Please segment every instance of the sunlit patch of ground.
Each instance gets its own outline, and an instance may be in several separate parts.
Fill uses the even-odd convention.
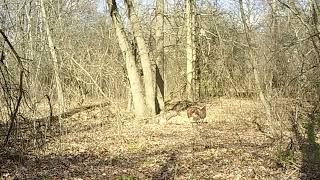
[[[14,173],[21,178],[60,179],[64,178],[69,179],[79,178],[84,179],[132,179],[136,178],[143,179],[297,179],[299,174],[295,167],[284,168],[279,165],[275,155],[275,146],[272,140],[259,130],[253,121],[258,122],[264,127],[264,117],[261,104],[255,101],[239,99],[226,99],[220,98],[207,103],[207,117],[202,123],[194,123],[188,119],[185,112],[181,112],[179,116],[173,118],[165,125],[149,124],[141,120],[134,120],[122,112],[121,116],[111,116],[108,110],[99,107],[76,114],[64,120],[64,133],[60,136],[49,137],[48,144],[33,154],[42,154],[38,157],[34,156],[25,157],[24,162],[7,171],[7,177],[12,177]],[[118,114],[117,109],[112,109],[112,113]]]

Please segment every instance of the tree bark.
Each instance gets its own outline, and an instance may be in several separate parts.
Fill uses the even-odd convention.
[[[156,26],[155,24],[156,29],[155,33],[156,39],[156,78],[155,92],[157,100],[156,107],[156,113],[159,113],[161,109],[162,111],[164,108],[164,98],[165,94],[164,89],[164,79],[165,75],[164,62],[164,0],[157,0],[156,3]]]
[[[243,1],[241,0],[239,0],[240,10],[241,19],[243,24],[245,33],[246,39],[248,46],[249,53],[249,57],[251,61],[253,69],[253,72],[255,85],[259,94],[259,97],[265,109],[267,120],[270,126],[272,123],[272,119],[271,108],[269,102],[268,102],[261,86],[261,81],[259,76],[258,63],[256,57],[256,53],[253,47],[252,40],[252,35],[246,19],[246,18],[243,5]]]
[[[282,63],[281,64],[279,53],[281,52],[278,52],[279,46],[279,31],[278,26],[278,11],[277,0],[272,0],[271,3],[271,23],[272,21],[271,27],[272,27],[271,31],[272,35],[272,43],[273,47],[272,49],[274,53],[273,55],[274,63],[272,63],[276,66],[273,68],[273,72],[271,72],[271,76],[269,82],[269,89],[271,93],[271,91],[273,87],[273,81],[275,80],[276,84],[276,88],[278,83],[279,85],[279,79],[278,81],[279,76],[277,76],[278,72],[282,70],[281,69]]]
[[[120,20],[120,18],[115,0],[106,0],[110,11],[110,15],[116,32],[116,37],[117,35],[119,45],[126,62],[126,67],[130,84],[132,96],[133,101],[134,109],[136,116],[140,118],[144,117],[145,113],[145,106],[144,101],[141,84],[140,82],[136,64],[135,59],[132,48],[125,33],[124,28]]]
[[[62,114],[64,111],[64,100],[61,83],[58,70],[58,62],[54,44],[52,38],[48,21],[43,0],[40,0],[41,11],[42,13],[42,18],[47,37],[49,49],[52,57],[54,74],[56,83],[56,89],[58,98],[59,110],[60,112],[57,114]],[[60,128],[62,125],[62,121],[60,121]]]
[[[151,67],[151,61],[149,55],[148,47],[146,46],[140,21],[136,13],[133,5],[132,0],[126,0],[124,1],[127,7],[128,11],[128,15],[132,26],[133,34],[135,38],[137,45],[138,49],[138,53],[139,53],[144,76],[143,75],[145,88],[146,103],[151,114],[154,115],[155,113],[155,96],[153,79],[153,75]]]
[[[195,64],[196,60],[195,49],[195,0],[187,0],[185,1],[186,11],[186,28],[187,44],[186,48],[187,60],[187,85],[186,87],[188,99],[191,101],[194,101],[194,84]]]

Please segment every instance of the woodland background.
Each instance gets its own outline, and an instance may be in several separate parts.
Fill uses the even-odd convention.
[[[320,117],[319,113],[320,93],[320,27],[319,23],[320,3],[316,0],[230,0],[226,1],[212,0],[129,1],[63,0],[0,0],[0,69],[1,73],[0,82],[0,138],[4,148],[1,154],[4,158],[14,154],[34,151],[39,154],[39,149],[46,145],[48,136],[52,133],[61,138],[63,134],[67,133],[68,121],[64,119],[91,108],[108,108],[100,111],[115,119],[130,119],[134,122],[156,117],[159,112],[166,112],[166,105],[187,100],[214,104],[216,98],[231,99],[235,101],[222,101],[232,104],[241,100],[259,103],[260,115],[250,114],[251,120],[258,128],[259,132],[271,138],[276,148],[275,156],[289,169],[299,169],[308,178],[319,177],[320,158],[319,133]],[[157,87],[155,71],[159,64],[163,83],[162,106],[160,102],[160,110],[150,110],[139,114],[135,100],[128,62],[127,55],[132,53],[139,83],[142,87],[143,103],[148,105],[148,98],[155,99],[156,96],[149,96],[145,85],[147,77],[142,62],[143,55],[138,41],[139,37],[143,39],[147,50],[154,85],[150,89]],[[117,3],[118,18],[129,49],[125,52],[121,47],[118,35],[110,6]],[[300,152],[299,157],[302,163],[295,163],[293,152]],[[135,33],[135,22],[141,26],[140,36]],[[162,12],[162,24],[158,25],[157,12]],[[132,21],[130,13],[135,12],[139,21]],[[314,153],[304,160],[303,156],[311,152]],[[188,61],[193,69],[188,71]],[[114,127],[120,127],[116,120]],[[159,45],[159,36],[163,43]],[[228,113],[239,113],[235,110]],[[56,127],[51,127],[56,121]],[[130,11],[128,4],[132,4]]]

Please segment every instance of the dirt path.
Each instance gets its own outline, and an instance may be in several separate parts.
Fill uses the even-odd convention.
[[[127,179],[253,179],[298,179],[299,171],[293,167],[283,168],[279,165],[274,152],[276,148],[272,140],[259,130],[254,121],[259,123],[263,127],[263,115],[260,104],[251,100],[217,99],[207,105],[207,117],[204,123],[191,123],[184,112],[173,118],[169,125],[147,124],[129,119],[114,119],[102,108],[97,108],[76,114],[65,120],[66,133],[60,137],[48,137],[47,145],[40,150],[27,155],[15,156],[11,154],[1,154],[5,158],[1,160],[1,178],[6,179],[15,176],[21,179]],[[42,154],[37,157],[33,154]]]

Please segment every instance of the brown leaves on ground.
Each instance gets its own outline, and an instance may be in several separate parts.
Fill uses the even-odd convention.
[[[251,100],[227,99],[217,99],[207,104],[207,116],[202,123],[194,124],[188,119],[185,111],[181,112],[179,116],[172,118],[170,124],[164,125],[152,124],[126,117],[122,111],[121,116],[110,117],[108,107],[96,108],[78,113],[64,120],[64,134],[52,136],[40,150],[36,150],[27,154],[7,151],[0,154],[0,177],[4,179],[11,179],[15,178],[22,179],[295,179],[299,178],[299,171],[298,166],[280,166],[275,154],[276,148],[275,142],[257,128],[257,122],[265,128],[261,104]],[[115,115],[117,110],[113,110]]]

